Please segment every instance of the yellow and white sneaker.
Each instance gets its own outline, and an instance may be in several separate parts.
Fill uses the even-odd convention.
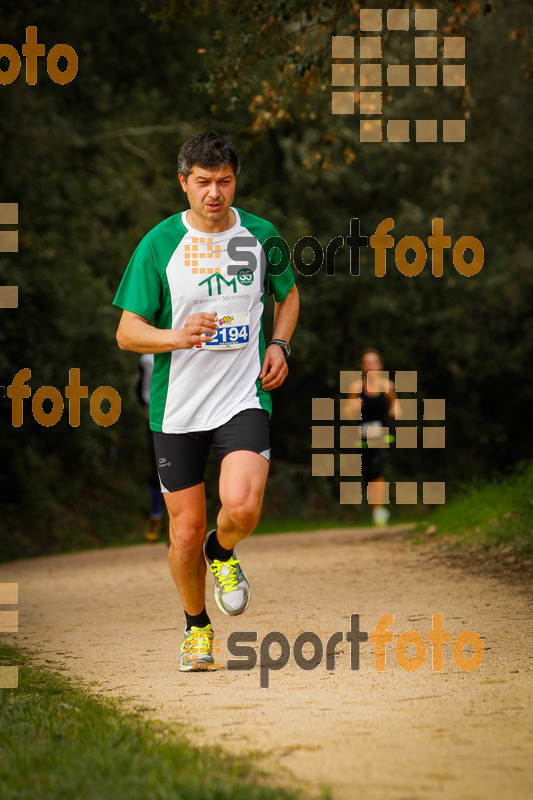
[[[214,635],[211,624],[204,627],[199,627],[193,626],[189,629],[185,629],[185,637],[181,647],[181,654],[180,658],[179,671],[213,671],[216,669],[213,656],[213,637]]]
[[[224,614],[231,616],[238,615],[244,612],[250,603],[251,593],[250,585],[233,549],[233,555],[229,560],[225,561],[209,559],[206,552],[208,538],[216,531],[211,531],[204,543],[204,555],[209,568],[214,575],[215,585],[214,595],[217,606]]]

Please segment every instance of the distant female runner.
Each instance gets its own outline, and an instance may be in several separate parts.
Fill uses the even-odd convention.
[[[390,516],[388,509],[384,507],[385,493],[383,470],[388,454],[389,430],[389,417],[395,419],[401,418],[401,410],[395,394],[394,385],[383,372],[383,360],[380,352],[373,348],[368,348],[363,352],[361,359],[362,381],[355,381],[349,388],[349,394],[344,409],[344,418],[349,419],[361,420],[361,436],[362,473],[364,485],[368,487],[368,499],[373,508],[373,523],[379,527],[386,526]]]

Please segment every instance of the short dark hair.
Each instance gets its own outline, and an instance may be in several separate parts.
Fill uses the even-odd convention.
[[[217,170],[227,165],[231,167],[236,176],[240,169],[239,155],[235,146],[228,137],[212,131],[205,133],[199,134],[187,140],[180,149],[178,160],[178,174],[182,174],[186,180],[195,165],[204,169]]]

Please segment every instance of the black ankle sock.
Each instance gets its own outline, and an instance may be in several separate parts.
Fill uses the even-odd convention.
[[[215,560],[228,561],[233,555],[233,549],[227,550],[222,547],[219,542],[216,531],[209,536],[206,548],[206,554],[210,560]]]
[[[186,626],[189,631],[193,626],[202,628],[210,624],[210,619],[204,606],[204,608],[201,613],[196,615],[191,615],[185,612],[186,620]]]

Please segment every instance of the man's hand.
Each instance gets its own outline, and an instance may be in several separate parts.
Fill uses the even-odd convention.
[[[261,381],[261,385],[264,390],[269,391],[282,385],[288,374],[288,369],[284,353],[280,346],[272,343],[266,350],[260,374],[258,376]]]
[[[216,312],[207,313],[203,312],[189,315],[183,328],[179,331],[180,337],[180,348],[185,349],[191,349],[198,343],[208,341],[216,332],[218,327],[216,323],[217,317]]]

